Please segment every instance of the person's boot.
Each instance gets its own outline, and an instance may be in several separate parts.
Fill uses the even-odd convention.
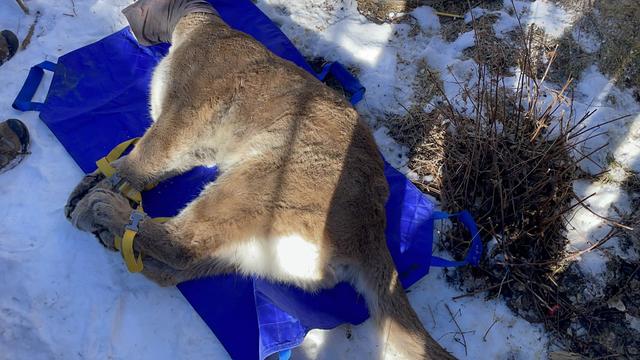
[[[8,30],[4,30],[0,32],[0,65],[7,61],[14,56],[18,49],[19,45],[19,41],[16,35],[12,32]]]
[[[0,123],[0,174],[16,166],[27,155],[30,141],[29,133],[27,127],[20,120],[14,119],[10,119]]]

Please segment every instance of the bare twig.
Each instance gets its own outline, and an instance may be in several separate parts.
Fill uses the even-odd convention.
[[[490,330],[498,323],[498,319],[495,319],[488,329],[486,331],[483,336],[482,340],[485,342],[488,340],[486,338]]]
[[[588,128],[581,130],[576,133],[572,133],[569,137],[569,139],[577,137],[585,133],[599,128],[605,125],[622,120],[628,118],[632,116],[632,114],[626,114],[628,115],[621,116],[598,124]]]
[[[480,289],[475,290],[471,292],[453,297],[452,296],[452,300],[456,300],[467,297],[473,296],[479,293],[480,293],[498,288],[513,281],[514,280],[510,279],[505,281],[504,282]]]
[[[436,318],[435,317],[432,309],[430,305],[428,305],[428,308],[431,316],[434,323],[434,327],[437,326]]]
[[[448,305],[448,304],[445,303],[445,307],[446,307],[450,315],[458,330],[462,337],[464,349],[465,351],[465,357],[467,354],[467,344],[466,339],[464,333],[461,329],[453,313]]]
[[[75,4],[75,0],[69,0],[71,1],[72,9],[72,13],[63,13],[63,15],[73,17],[77,16],[76,6]]]
[[[27,6],[24,2],[24,0],[16,0],[17,3],[25,14],[29,15],[30,12],[28,7]]]
[[[25,50],[30,43],[34,33],[35,29],[36,26],[40,18],[41,14],[39,11],[37,11],[33,22],[30,26],[28,30],[27,34],[22,42],[22,43],[20,47],[21,50]]]
[[[592,214],[605,221],[611,225],[627,230],[632,231],[634,230],[634,228],[623,224],[611,219],[596,213],[588,206],[582,202],[580,202],[580,204],[584,209],[588,211]],[[577,197],[575,199],[579,200]]]

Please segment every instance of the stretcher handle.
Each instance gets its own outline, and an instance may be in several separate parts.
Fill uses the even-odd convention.
[[[471,242],[464,260],[460,261],[454,261],[441,258],[433,255],[431,261],[431,266],[444,267],[455,267],[467,265],[478,266],[482,254],[483,248],[479,231],[471,215],[468,211],[464,210],[455,214],[450,214],[443,212],[434,212],[433,217],[434,220],[443,219],[453,217],[457,218],[469,231],[471,235]]]
[[[41,63],[36,65],[31,68],[25,81],[20,91],[13,102],[12,107],[17,110],[24,111],[40,111],[44,103],[31,101],[36,92],[44,74],[44,70],[48,70],[54,73],[57,64],[50,61],[44,61]]]

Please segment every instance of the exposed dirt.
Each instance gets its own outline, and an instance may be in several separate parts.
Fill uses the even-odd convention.
[[[403,16],[417,7],[424,6],[429,6],[440,12],[457,15],[462,15],[469,10],[469,2],[458,0],[358,0],[358,10],[370,20],[377,23],[401,21]],[[503,0],[484,0],[480,1],[471,1],[472,6],[479,6],[489,9],[498,9],[502,7]],[[445,19],[447,22],[452,20]],[[457,22],[463,20],[454,20]]]

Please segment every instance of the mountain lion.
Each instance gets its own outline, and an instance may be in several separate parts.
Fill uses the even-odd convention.
[[[408,359],[449,359],[453,358],[429,336],[413,310],[401,285],[385,240],[385,203],[389,192],[382,161],[368,126],[345,99],[304,70],[272,53],[251,37],[229,27],[205,0],[139,0],[124,10],[136,38],[144,45],[171,41],[172,47],[154,71],[151,88],[151,115],[154,122],[129,154],[114,163],[118,176],[137,190],[200,165],[217,164],[221,176],[167,223],[156,223],[145,215],[140,222],[133,249],[144,255],[142,274],[164,287],[188,280],[232,272],[294,285],[311,292],[330,287],[341,281],[348,281],[365,297],[370,313],[381,331],[381,357],[388,358],[395,354]],[[65,211],[71,222],[80,229],[95,233],[107,247],[114,249],[114,236],[122,236],[133,211],[129,201],[113,187],[113,181],[95,172],[84,178],[71,195]]]

